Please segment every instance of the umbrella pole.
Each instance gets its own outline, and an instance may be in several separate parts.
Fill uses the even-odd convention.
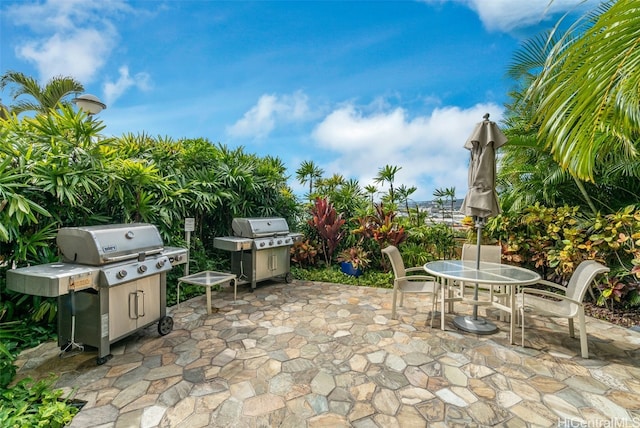
[[[478,304],[473,304],[473,316],[459,316],[455,318],[453,322],[456,327],[464,331],[481,335],[493,334],[498,332],[498,327],[492,323],[483,318],[478,318]],[[475,217],[475,223],[477,230],[477,242],[476,265],[476,269],[480,270],[481,242],[482,228],[484,219],[480,217]],[[474,289],[474,301],[478,302],[479,297],[478,294],[479,284],[476,282]]]
[[[476,220],[475,224],[477,229],[477,236],[476,269],[479,270],[480,268],[481,246],[481,240],[483,224],[482,218],[476,216]],[[477,303],[479,297],[478,292],[479,294],[479,284],[475,282],[474,293],[474,299]],[[478,319],[478,306],[474,304],[473,309],[473,319],[477,321]]]

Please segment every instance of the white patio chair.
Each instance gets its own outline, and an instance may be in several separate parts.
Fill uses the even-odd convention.
[[[432,327],[440,285],[433,276],[416,274],[412,272],[419,272],[426,273],[422,267],[417,267],[405,268],[401,255],[397,247],[391,245],[381,250],[389,258],[394,274],[394,282],[391,318],[396,319],[396,310],[397,294],[400,293],[400,305],[402,307],[405,293],[432,294],[431,327]]]
[[[539,280],[540,284],[554,288],[564,293],[528,288],[523,288],[517,296],[517,303],[521,318],[522,332],[522,346],[525,347],[525,313],[548,317],[568,318],[570,337],[575,338],[574,325],[574,319],[577,318],[579,322],[581,350],[582,358],[588,359],[588,347],[583,300],[587,290],[594,279],[598,274],[609,272],[609,268],[593,260],[588,260],[580,263],[570,278],[566,287],[546,280]]]
[[[499,245],[480,245],[480,262],[486,262],[501,263],[501,253],[502,247]],[[461,256],[461,260],[466,261],[476,261],[477,257],[477,245],[464,243],[463,246]],[[486,285],[479,285],[480,289],[487,289],[490,293],[489,302],[496,298],[503,297],[503,294],[498,294],[494,295],[494,290],[495,286],[491,285]],[[464,297],[466,287],[475,287],[475,283],[464,282],[461,283],[459,292],[461,297]]]

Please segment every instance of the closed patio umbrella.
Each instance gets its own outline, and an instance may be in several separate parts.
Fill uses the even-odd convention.
[[[473,217],[477,231],[477,244],[476,267],[479,270],[480,262],[481,236],[483,226],[487,218],[499,214],[500,210],[495,184],[496,169],[495,150],[506,143],[507,139],[495,123],[489,120],[489,114],[486,113],[482,122],[478,123],[463,147],[469,150],[471,154],[468,177],[468,191],[462,203],[461,210],[464,215]],[[454,325],[463,330],[479,334],[491,334],[497,331],[497,327],[484,319],[478,318],[477,312],[478,306],[474,305],[473,316],[462,316],[454,318]],[[478,285],[476,283],[473,300],[478,301]]]

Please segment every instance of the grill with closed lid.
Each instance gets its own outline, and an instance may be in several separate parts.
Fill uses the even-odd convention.
[[[165,335],[172,330],[173,320],[166,316],[166,273],[175,266],[187,262],[187,249],[176,247],[165,247],[158,229],[153,225],[145,223],[132,223],[95,226],[67,227],[59,229],[56,240],[61,257],[60,262],[9,270],[7,274],[7,288],[27,294],[58,298],[58,341],[64,351],[70,348],[83,350],[84,344],[98,348],[98,364],[104,363],[110,352],[110,344],[157,321],[159,334]]]
[[[253,289],[257,282],[277,277],[284,277],[286,282],[292,282],[290,271],[290,247],[303,235],[290,232],[286,219],[277,217],[251,217],[249,218],[236,218],[232,220],[232,229],[234,236],[214,238],[214,247],[223,250],[231,252],[231,270],[237,277],[240,283],[250,282]]]

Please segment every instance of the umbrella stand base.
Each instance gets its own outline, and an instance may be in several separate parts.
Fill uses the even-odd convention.
[[[453,324],[458,328],[464,331],[481,335],[486,335],[493,334],[498,332],[498,327],[490,322],[482,318],[475,318],[471,316],[458,316],[453,320]]]

